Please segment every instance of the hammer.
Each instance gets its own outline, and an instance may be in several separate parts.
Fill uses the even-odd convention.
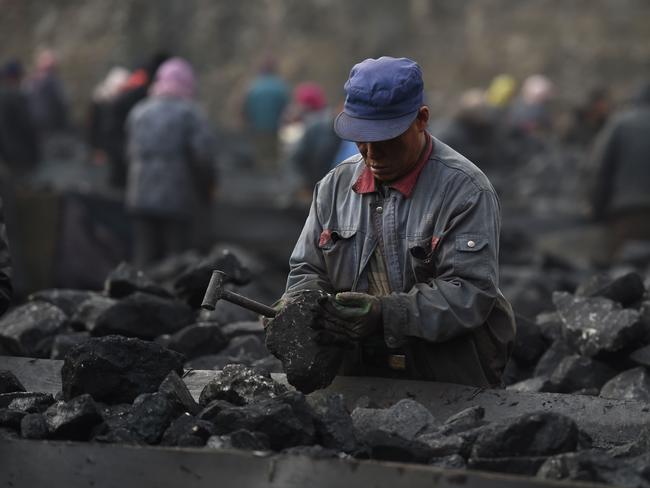
[[[277,313],[275,309],[226,289],[225,286],[227,280],[227,276],[224,272],[214,269],[202,303],[201,307],[208,310],[214,310],[217,301],[222,298],[228,301],[269,318],[275,317]]]

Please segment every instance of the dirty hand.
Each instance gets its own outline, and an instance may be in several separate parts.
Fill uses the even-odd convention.
[[[372,334],[380,327],[381,319],[381,305],[380,301],[377,297],[363,293],[353,292],[342,292],[336,294],[333,300],[328,300],[324,307],[323,322],[323,327],[336,333],[345,335],[354,340],[358,340],[366,337]]]

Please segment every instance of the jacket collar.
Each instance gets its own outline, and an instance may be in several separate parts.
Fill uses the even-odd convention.
[[[429,159],[433,150],[433,138],[427,132],[427,141],[420,159],[414,168],[408,173],[397,180],[387,185],[403,194],[408,199],[411,195],[420,174],[426,163]],[[368,167],[364,165],[362,172],[352,187],[352,190],[359,194],[371,193],[376,191],[376,184],[374,176]]]

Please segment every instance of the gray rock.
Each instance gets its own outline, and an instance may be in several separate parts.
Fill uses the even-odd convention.
[[[67,402],[58,402],[52,405],[45,411],[44,415],[50,436],[55,439],[78,440],[88,440],[94,427],[101,423],[103,420],[91,396],[86,394],[77,397]]]
[[[591,297],[604,297],[619,303],[625,308],[640,301],[643,297],[645,292],[645,288],[642,277],[637,272],[631,272],[617,278],[615,278],[605,275],[595,275],[579,287],[576,291],[576,295]]]
[[[165,347],[174,350],[183,354],[189,359],[204,355],[213,354],[217,353],[225,348],[228,344],[228,340],[223,334],[219,326],[213,323],[196,323],[188,326],[171,335],[165,337]]]
[[[578,355],[571,355],[563,359],[557,366],[551,375],[550,380],[552,385],[549,391],[564,393],[569,393],[592,388],[599,389],[610,379],[617,373],[605,363],[586,357]]]
[[[166,396],[171,402],[176,404],[177,408],[192,415],[198,415],[200,408],[197,402],[195,401],[186,385],[178,374],[173,370],[163,381],[160,385],[158,392]]]
[[[51,359],[62,360],[71,348],[87,341],[90,339],[90,334],[86,330],[81,332],[78,332],[59,334],[53,339],[50,356]]]
[[[93,339],[73,348],[66,357],[61,371],[63,392],[66,400],[88,392],[95,400],[110,403],[130,403],[138,394],[156,391],[164,378],[172,371],[182,374],[183,356],[177,352],[166,350],[156,344],[135,339],[114,336]]]
[[[287,391],[285,387],[268,377],[261,376],[253,370],[240,365],[228,365],[205,386],[200,395],[199,402],[203,407],[214,400],[224,400],[236,405],[244,405],[253,402],[274,398]]]
[[[461,456],[457,454],[453,454],[448,456],[438,458],[434,458],[430,460],[429,465],[433,467],[445,469],[466,469],[466,463],[465,459]]]
[[[159,296],[163,298],[171,298],[172,294],[160,286],[153,281],[142,271],[123,261],[112,271],[108,275],[104,283],[104,290],[107,295],[112,298],[123,298],[137,292],[142,292]]]
[[[291,297],[279,313],[268,325],[266,331],[266,346],[271,353],[282,361],[289,383],[305,394],[329,385],[339,370],[342,362],[344,351],[341,343],[336,341],[325,330],[318,330],[317,319],[321,313],[321,306],[328,299],[328,295],[320,291],[307,291]]]
[[[650,345],[646,345],[632,352],[629,357],[633,362],[641,366],[650,367]]]
[[[98,296],[98,293],[84,290],[68,289],[45,289],[33,293],[28,296],[28,300],[32,302],[45,302],[55,306],[61,310],[68,317],[72,317],[83,302],[94,296]]]
[[[96,327],[97,318],[108,309],[115,305],[118,302],[115,299],[98,294],[94,294],[80,304],[70,318],[71,325],[77,329],[80,329],[90,331],[94,330]]]
[[[529,379],[521,381],[506,387],[506,390],[520,392],[548,392],[554,390],[553,384],[548,377],[542,376],[536,376]]]
[[[427,456],[431,458],[442,458],[454,455],[466,456],[469,452],[472,446],[470,440],[466,437],[458,435],[443,435],[439,433],[429,433],[417,437],[417,441],[424,443],[427,447]]]
[[[38,301],[27,303],[17,307],[5,315],[0,320],[0,343],[14,355],[23,355],[32,357],[49,358],[52,341],[56,335],[64,330],[67,322],[67,317],[61,309],[47,302]]]
[[[595,450],[586,450],[578,452],[563,454],[551,457],[540,467],[537,473],[538,478],[553,480],[566,480],[598,482],[620,487],[639,488],[647,486],[647,481],[626,463],[615,459],[604,452]]]
[[[289,391],[277,397],[242,406],[224,407],[216,416],[214,422],[218,434],[227,434],[240,429],[264,433],[269,439],[270,446],[274,451],[298,445],[310,445],[315,441],[314,415],[303,395],[298,392]]]
[[[45,418],[42,413],[29,413],[24,416],[21,421],[20,428],[21,437],[27,439],[41,440],[47,438],[49,432]]]
[[[472,448],[471,457],[476,459],[485,458],[503,458],[523,456],[533,457],[546,456],[567,452],[575,451],[578,445],[579,432],[574,420],[559,414],[547,412],[535,412],[491,423],[481,428]]]
[[[358,439],[364,441],[369,433],[380,431],[390,435],[398,436],[407,440],[411,440],[437,425],[436,420],[426,407],[414,400],[404,399],[386,409],[362,408],[355,408],[351,416]]]
[[[8,370],[0,370],[0,394],[18,392],[24,392],[26,391],[24,387],[12,371]]]
[[[151,340],[162,334],[171,334],[193,323],[195,314],[188,306],[178,301],[164,298],[140,292],[136,292],[119,301],[114,305],[106,310],[96,319],[95,328],[90,332],[95,336],[102,336],[114,334]]]
[[[484,420],[485,411],[483,407],[479,405],[476,405],[465,409],[449,417],[444,423],[441,428],[441,432],[445,435],[450,435],[476,428],[484,424],[483,418]]]
[[[40,413],[45,411],[49,406],[55,402],[54,398],[51,394],[32,392],[18,392],[10,394],[0,395],[0,407],[6,407],[13,410],[29,413]]]
[[[591,357],[604,352],[615,352],[638,342],[645,334],[645,327],[641,320],[639,311],[630,309],[621,309],[620,305],[606,298],[597,297],[593,298],[575,297],[565,292],[557,292],[553,294],[553,299],[564,325],[567,339],[573,343],[583,355]]]
[[[324,447],[346,452],[350,453],[356,449],[357,445],[356,439],[354,433],[354,426],[350,415],[345,406],[344,399],[341,394],[334,394],[310,399],[309,402],[314,411],[315,416],[314,421],[316,429],[316,442]]]
[[[173,421],[169,427],[165,430],[160,443],[161,445],[170,446],[188,447],[193,446],[204,446],[209,437],[214,434],[214,425],[210,422],[198,419],[187,413],[184,413]]]
[[[572,355],[575,351],[572,347],[567,344],[566,340],[562,339],[559,339],[554,342],[551,345],[539,360],[534,370],[534,377],[550,377],[557,366],[565,357]]]
[[[19,411],[12,410],[5,408],[0,408],[0,427],[13,429],[20,430],[21,420],[28,413]]]
[[[604,398],[650,402],[650,376],[646,367],[637,367],[620,373],[603,385],[599,395]]]
[[[260,432],[253,432],[243,429],[239,429],[227,435],[209,437],[205,447],[216,449],[236,449],[260,451],[266,451],[270,449],[269,437],[265,434]]]
[[[542,334],[546,339],[549,344],[554,342],[559,339],[563,339],[563,327],[561,319],[556,310],[552,312],[547,312],[539,314],[535,317],[535,322],[539,328]]]

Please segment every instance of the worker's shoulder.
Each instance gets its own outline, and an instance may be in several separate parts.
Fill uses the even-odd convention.
[[[324,176],[319,183],[321,187],[331,185],[339,185],[342,183],[350,183],[357,178],[359,173],[362,169],[363,165],[363,159],[360,154],[356,154],[341,162]]]
[[[440,140],[434,138],[434,148],[429,160],[433,162],[432,169],[433,169],[432,176],[436,181],[443,184],[448,183],[462,183],[473,186],[477,191],[487,191],[494,192],[494,188],[485,174],[474,164],[467,158],[450,147]]]

